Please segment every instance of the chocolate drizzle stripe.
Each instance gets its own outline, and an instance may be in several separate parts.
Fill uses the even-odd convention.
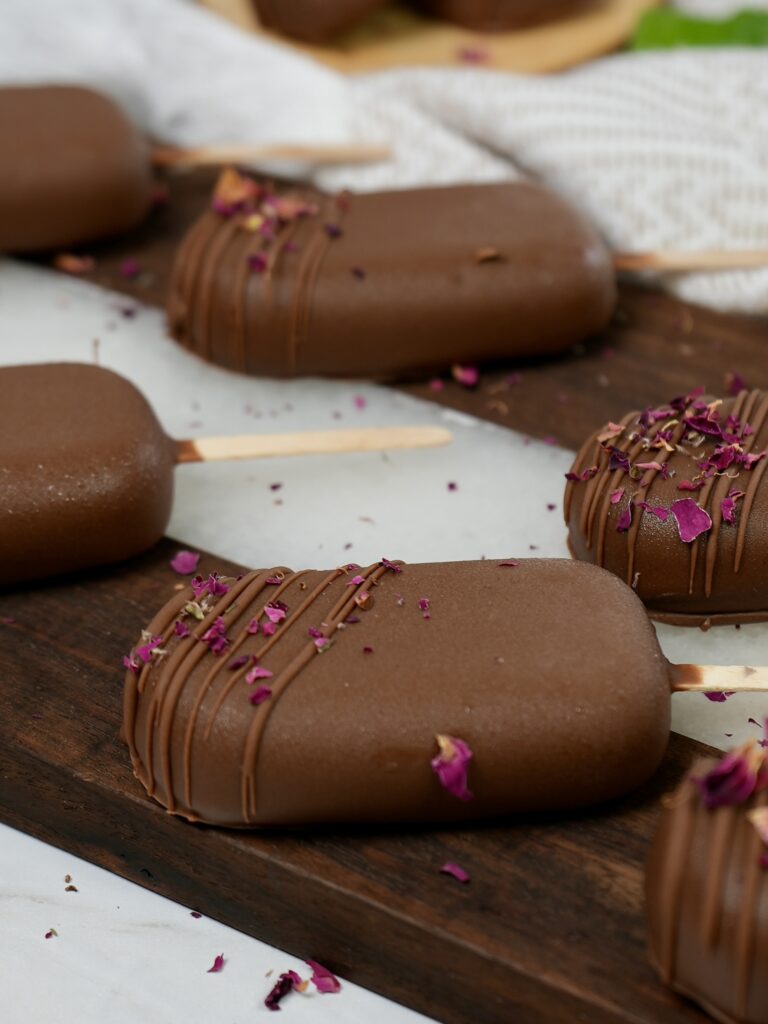
[[[758,832],[743,815],[740,826],[748,830],[744,846],[746,862],[743,869],[744,885],[743,895],[737,920],[736,937],[736,983],[735,1002],[737,1014],[746,1018],[748,1009],[749,995],[755,965],[765,971],[765,964],[756,963],[755,950],[756,938],[759,925],[759,892],[763,875],[765,871],[760,862],[760,856],[764,847]],[[755,800],[755,807],[768,807],[768,792],[762,791]]]
[[[213,331],[212,314],[216,292],[212,286],[216,277],[220,273],[222,257],[238,229],[238,221],[234,217],[220,222],[218,236],[213,238],[203,257],[200,272],[200,279],[195,298],[197,303],[200,347],[200,354],[205,358],[209,359],[212,353],[214,336]]]
[[[229,663],[231,659],[248,636],[249,636],[247,623],[224,657],[216,660],[202,681],[195,699],[186,728],[183,750],[183,782],[185,798],[188,807],[191,807],[191,748],[199,711],[217,676]],[[242,609],[246,616],[250,615],[252,604],[266,588],[270,588],[272,601],[278,598],[293,583],[306,574],[306,570],[295,574],[286,569],[270,569],[248,574],[245,578],[251,582],[242,595]],[[246,665],[241,669],[233,672],[212,706],[203,736],[204,743],[208,740],[212,726],[223,702],[230,691],[247,672],[250,666]],[[280,629],[272,636],[257,654],[258,659],[285,631]],[[276,590],[272,590],[272,584],[268,584],[266,580],[283,573],[288,573]]]
[[[184,329],[184,339],[191,349],[196,350],[195,327],[191,313],[194,307],[190,297],[194,295],[201,258],[218,225],[212,214],[206,213],[195,225],[183,240],[177,257],[174,262],[170,291],[171,301],[170,317],[171,326],[179,330]]]
[[[247,579],[235,581],[227,593],[214,602],[210,611],[193,631],[187,644],[181,643],[163,665],[152,694],[147,715],[145,741],[151,785],[150,795],[154,794],[154,774],[151,760],[156,738],[158,742],[161,779],[165,787],[169,811],[175,810],[175,800],[173,795],[170,747],[170,735],[178,701],[188,675],[210,650],[205,642],[192,643],[192,638],[198,642],[218,617],[223,617],[247,586]]]
[[[252,666],[247,665],[232,673],[232,677],[219,694],[212,706],[203,736],[204,743],[208,741],[217,715],[224,701],[234,687],[247,673]],[[256,660],[253,664],[258,663],[271,648],[277,644],[282,637],[288,634],[291,623],[287,618],[266,641],[254,656]],[[297,619],[335,576],[331,575],[289,614],[292,621]],[[302,570],[289,576],[275,593],[272,600],[279,598],[282,593],[308,573],[308,570]],[[246,626],[234,645],[231,654],[236,651],[249,634]],[[207,689],[208,677],[203,682],[203,687]],[[215,673],[215,668],[209,675],[210,677]]]
[[[700,492],[698,504],[708,513],[713,523],[705,542],[707,553],[712,542],[716,553],[720,523],[719,506],[715,514],[715,503],[713,499],[710,503],[710,497],[714,498],[718,489],[715,485],[720,482],[721,478],[714,476],[707,480]],[[754,391],[748,400],[748,392],[742,390],[737,397],[733,407],[732,414],[738,418],[747,417],[752,413]],[[692,542],[690,554],[689,583],[689,594],[693,594],[695,574],[697,568],[700,545]],[[705,571],[705,595],[710,597],[711,589],[707,589],[707,574]],[[744,450],[748,450],[750,446],[749,441]],[[755,434],[750,441],[754,442]]]
[[[258,769],[259,749],[270,718],[281,696],[312,658],[320,656],[327,657],[328,653],[321,654],[316,647],[314,639],[310,639],[293,660],[273,682],[271,697],[256,709],[256,713],[245,742],[241,770],[241,794],[243,819],[247,822],[254,820],[257,812],[257,796],[256,777]],[[323,624],[322,635],[329,639],[336,631],[338,626],[356,605],[356,598],[368,585],[376,583],[389,569],[376,563],[363,571],[364,582],[357,585],[351,594],[343,593]]]
[[[711,831],[710,854],[707,865],[707,873],[705,881],[700,920],[702,942],[707,947],[715,947],[719,941],[722,918],[722,896],[729,868],[729,858],[734,836],[734,816],[732,807],[721,807],[704,813],[708,816],[708,825]]]
[[[721,504],[731,486],[733,478],[725,474],[718,477],[709,511],[712,521],[712,526],[706,544],[705,567],[705,596],[710,597],[712,592],[722,521],[722,513]],[[740,393],[735,402],[732,414],[748,422],[752,415],[759,393],[753,390],[742,414],[741,407],[747,395],[745,391]],[[762,412],[759,424],[753,435],[743,447],[746,452],[750,451],[756,442],[765,417],[766,410]]]
[[[334,210],[340,213],[338,206],[332,199],[327,199],[326,208],[318,214],[315,223],[315,232],[305,247],[296,273],[294,294],[290,309],[288,323],[288,344],[287,349],[288,371],[293,375],[299,370],[298,351],[301,343],[307,341],[313,307],[313,291],[325,256],[331,244],[331,239],[325,229],[326,217],[330,218]]]
[[[736,549],[734,559],[734,571],[738,573],[740,569],[744,551],[746,532],[751,511],[760,482],[765,471],[768,458],[767,456],[749,472],[749,480],[743,502],[738,530]],[[758,436],[768,417],[768,395],[763,400],[758,413],[757,423],[754,427],[753,441],[756,446]]]
[[[201,281],[209,252],[216,239],[221,223],[221,217],[210,211],[206,214],[203,224],[204,228],[189,255],[190,266],[187,286],[184,295],[184,306],[187,310],[186,317],[189,347],[200,356],[206,352],[204,328],[198,315],[198,297],[201,291]]]
[[[697,807],[691,783],[687,782],[683,784],[688,791],[678,810],[680,820],[671,832],[668,859],[668,869],[662,876],[662,891],[660,895],[660,904],[663,910],[659,957],[662,977],[666,983],[673,984],[676,974],[677,950],[681,906],[691,846],[696,824]],[[677,798],[677,792],[673,798]]]

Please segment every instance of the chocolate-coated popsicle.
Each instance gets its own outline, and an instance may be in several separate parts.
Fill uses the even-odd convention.
[[[368,13],[383,5],[384,0],[288,0],[253,0],[260,21],[263,26],[307,42],[318,43],[328,39],[363,20]]]
[[[23,252],[61,249],[124,232],[136,226],[148,212],[152,199],[152,180],[149,149],[146,142],[116,104],[97,92],[77,86],[0,87],[0,251]]]
[[[539,810],[567,810],[614,798],[642,784],[657,768],[668,743],[671,673],[642,606],[632,591],[607,572],[564,559],[403,565],[384,560],[371,566],[296,572],[283,568],[252,572],[237,580],[201,579],[172,599],[154,618],[127,659],[123,727],[136,775],[152,796],[169,810],[190,819],[227,826],[457,820]]]
[[[120,561],[151,547],[162,537],[171,511],[174,466],[181,462],[410,447],[447,443],[451,435],[440,428],[390,428],[175,441],[166,435],[145,398],[128,380],[111,371],[91,365],[70,363],[0,367],[0,437],[3,441],[0,462],[0,586]]]
[[[595,0],[419,0],[418,5],[435,16],[476,31],[504,31],[572,15],[592,5]]]
[[[614,304],[615,286],[611,259],[606,247],[585,221],[554,193],[534,184],[472,185],[369,194],[323,196],[305,191],[275,195],[232,170],[221,177],[212,204],[186,235],[177,253],[168,302],[169,331],[181,344],[212,362],[244,372],[285,377],[306,374],[390,378],[448,366],[453,363],[546,354],[561,351],[605,326]]]
[[[663,980],[681,994],[697,1002],[716,1019],[731,1024],[764,1024],[768,1019],[768,763],[765,750],[753,741],[717,760],[707,759],[697,763],[677,790],[666,799],[661,821],[651,849],[646,872],[646,902],[651,954]]]
[[[768,488],[762,484],[768,463],[768,394],[746,390],[723,400],[705,398],[696,392],[673,400],[671,404],[625,415],[620,421],[603,426],[585,442],[567,475],[565,513],[572,555],[605,567],[632,585],[654,618],[678,624],[693,625],[756,621],[768,619],[768,576],[765,571],[768,537]]]

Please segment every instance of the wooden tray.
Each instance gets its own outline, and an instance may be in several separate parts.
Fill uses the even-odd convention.
[[[629,38],[641,14],[658,5],[662,0],[597,0],[592,8],[580,14],[534,27],[510,32],[481,34],[424,17],[394,2],[374,13],[362,24],[325,46],[306,46],[261,29],[251,0],[202,0],[202,4],[241,27],[288,45],[321,62],[343,72],[361,72],[401,66],[428,65],[466,65],[466,51],[483,54],[482,66],[516,72],[539,73],[558,71],[589,60],[618,48]]]
[[[118,739],[123,672],[120,663],[139,631],[179,581],[167,563],[179,545],[165,540],[155,550],[125,566],[72,580],[0,594],[0,819],[239,929],[303,957],[316,958],[344,976],[449,1024],[538,1024],[567,1021],[591,1024],[703,1024],[705,1018],[658,983],[646,955],[642,902],[643,863],[656,818],[658,796],[674,783],[703,746],[674,735],[662,772],[645,790],[612,806],[564,820],[533,820],[458,829],[335,830],[310,834],[246,833],[189,825],[148,800],[131,773],[127,751]],[[438,871],[450,859],[471,872],[471,884],[463,886]],[[236,573],[236,567],[205,554],[200,569]]]

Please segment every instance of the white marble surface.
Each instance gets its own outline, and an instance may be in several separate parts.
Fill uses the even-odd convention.
[[[93,359],[130,377],[147,395],[170,435],[181,437],[399,423],[443,424],[454,430],[455,443],[447,449],[180,467],[170,534],[248,565],[275,564],[328,567],[346,558],[365,563],[385,555],[413,561],[535,555],[566,556],[561,510],[563,478],[571,453],[371,384],[311,380],[283,382],[245,378],[205,365],[165,339],[160,314],[140,307],[131,318],[120,312],[132,303],[81,282],[9,261],[0,261],[0,364]],[[267,1014],[262,1001],[272,982],[264,974],[301,966],[295,959],[211,921],[191,919],[188,910],[9,829],[0,826],[0,994],[3,1024],[92,1024],[134,1022],[244,1022]],[[664,652],[675,661],[768,664],[768,625],[710,630],[658,629]],[[750,694],[713,704],[700,695],[678,695],[672,700],[675,729],[722,747],[757,731],[746,720],[768,715],[768,699]],[[284,1003],[284,1021],[414,1022],[424,1019],[347,983],[338,996],[293,996]],[[222,974],[205,973],[219,952],[228,959]],[[71,874],[79,892],[64,893],[63,875]],[[43,939],[52,925],[59,937]]]

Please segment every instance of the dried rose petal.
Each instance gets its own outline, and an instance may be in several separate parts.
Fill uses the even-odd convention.
[[[213,965],[208,969],[207,973],[220,973],[223,968],[225,961],[223,954],[220,954],[215,957]]]
[[[245,680],[247,684],[252,684],[261,679],[268,679],[273,677],[273,673],[269,670],[256,664],[245,676]]]
[[[324,966],[313,960],[306,960],[305,962],[312,970],[311,982],[315,985],[319,992],[326,993],[335,993],[339,992],[341,988],[341,984],[337,978]]]
[[[58,937],[58,933],[53,927],[45,934],[44,938],[47,940],[53,937]]]
[[[461,866],[454,862],[445,862],[439,870],[442,873],[450,875],[463,884],[470,882],[470,876]]]
[[[626,532],[630,529],[632,522],[632,503],[629,501],[622,511],[617,521],[616,530],[619,532]]]
[[[596,439],[599,444],[603,444],[607,441],[612,439],[622,434],[625,429],[623,425],[611,422],[610,421],[597,437]]]
[[[189,628],[181,619],[177,619],[174,624],[174,631],[176,636],[182,638],[189,637],[191,632]]]
[[[479,380],[479,370],[473,366],[462,366],[456,363],[451,369],[452,375],[456,382],[467,388],[472,388],[476,386]]]
[[[578,473],[570,471],[565,474],[566,479],[572,482],[583,482],[587,481],[597,474],[598,470],[598,466],[589,467]]]
[[[226,634],[226,624],[220,615],[209,628],[201,637],[202,642],[207,643],[210,649],[213,654],[219,656],[223,655],[229,646],[230,642]]]
[[[677,522],[680,537],[683,542],[690,543],[702,534],[710,530],[712,526],[712,521],[708,512],[702,508],[691,498],[675,500],[671,506],[671,511]]]
[[[394,563],[386,558],[382,558],[379,563],[383,567],[387,568],[397,574],[402,573],[402,567]]]
[[[756,788],[759,773],[765,761],[766,754],[754,741],[750,740],[742,746],[728,753],[701,778],[693,777],[693,781],[698,788],[705,806],[709,809],[740,804],[748,799]]]
[[[610,504],[618,504],[623,496],[624,496],[625,490],[622,486],[612,491],[609,497]]]
[[[170,567],[177,573],[181,575],[191,575],[196,571],[200,557],[199,553],[183,550],[178,552],[170,562]]]
[[[301,978],[295,971],[289,970],[279,976],[275,984],[268,994],[264,1001],[264,1005],[271,1011],[280,1011],[279,1003],[295,988],[300,989],[304,984]]]
[[[500,563],[498,563],[498,567],[518,567],[520,563],[518,561],[511,560]]]
[[[734,695],[734,691],[708,691],[704,693],[705,697],[712,702],[723,703],[730,697]]]
[[[359,574],[357,574],[350,579],[345,586],[356,586],[366,583],[365,577]]]
[[[284,609],[272,604],[268,604],[264,606],[263,611],[269,621],[273,624],[278,624],[286,618],[286,613]]]
[[[249,696],[249,700],[252,705],[257,706],[265,702],[272,696],[272,689],[266,686],[262,685],[256,688]]]
[[[236,671],[241,668],[249,662],[250,658],[247,654],[243,654],[230,661],[227,667],[229,671]]]
[[[467,743],[461,739],[438,733],[435,737],[440,751],[430,762],[431,766],[443,788],[452,795],[463,801],[468,801],[474,798],[472,793],[467,787],[468,764],[474,755]]]
[[[445,382],[438,378],[433,378],[428,382],[428,386],[430,390],[435,391],[440,391],[444,390],[445,386]]]

